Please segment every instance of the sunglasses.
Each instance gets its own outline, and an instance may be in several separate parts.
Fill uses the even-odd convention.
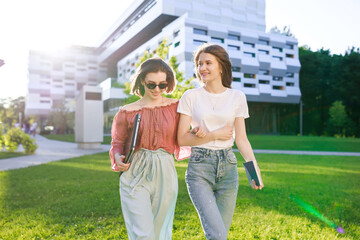
[[[168,87],[168,83],[161,83],[157,85],[158,84],[152,83],[145,83],[146,87],[149,89],[155,89],[158,85],[159,89],[163,89],[162,90]]]

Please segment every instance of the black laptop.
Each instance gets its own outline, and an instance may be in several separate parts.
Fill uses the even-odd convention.
[[[124,163],[131,163],[136,146],[137,137],[140,125],[141,119],[141,114],[139,113],[137,113],[135,117],[134,126],[133,128],[129,151],[124,161]]]

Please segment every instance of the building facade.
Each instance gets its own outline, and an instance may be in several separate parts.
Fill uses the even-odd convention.
[[[159,0],[147,0],[143,1],[136,1],[114,25],[98,48],[100,62],[110,62],[113,74],[122,83],[128,81],[136,68],[135,64],[139,61],[139,57],[146,51],[153,52],[165,37],[170,45],[169,56],[176,56],[179,63],[179,69],[184,71],[186,79],[192,77],[194,73],[192,59],[194,50],[203,43],[215,43],[224,47],[229,53],[233,67],[233,88],[241,89],[246,95],[249,102],[299,103],[301,95],[299,85],[299,75],[300,65],[298,53],[297,39],[282,35],[265,33],[265,0],[227,0],[223,1]],[[117,62],[115,70],[114,62]]]
[[[73,50],[63,54],[62,60],[33,52],[29,56],[29,93],[26,100],[26,114],[45,114],[49,112],[53,102],[64,98],[71,102],[84,84],[97,84],[109,77],[104,83],[103,97],[106,118],[110,121],[122,99],[126,96],[119,93],[119,89],[112,90],[114,83],[122,85],[130,79],[131,75],[135,73],[137,63],[145,51],[153,52],[166,37],[169,48],[168,58],[175,55],[179,64],[179,70],[184,72],[186,79],[194,76],[194,72],[192,60],[194,50],[203,43],[215,43],[224,47],[229,53],[233,67],[233,82],[232,87],[241,90],[246,94],[249,104],[260,104],[251,109],[257,109],[257,119],[253,125],[265,125],[272,126],[270,132],[277,132],[277,122],[279,118],[279,104],[298,104],[301,96],[299,84],[299,71],[301,66],[299,60],[297,39],[285,35],[265,33],[265,0],[134,0],[131,4],[103,36],[96,47],[89,49],[85,55]],[[268,104],[265,112],[260,108],[264,103]],[[272,123],[263,123],[270,120]]]
[[[25,113],[26,116],[35,115],[45,116],[49,114],[52,108],[53,104],[64,101],[70,111],[75,109],[75,98],[84,84],[96,86],[107,77],[107,69],[105,65],[98,62],[95,48],[77,46],[73,46],[53,53],[48,53],[37,51],[30,51],[28,63],[28,90],[26,98]]]

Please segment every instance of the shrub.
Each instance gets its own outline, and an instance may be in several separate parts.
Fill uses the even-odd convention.
[[[38,146],[37,145],[35,141],[35,139],[33,139],[27,134],[23,134],[22,142],[21,143],[24,149],[25,149],[25,153],[28,154],[33,154],[36,150]]]
[[[13,152],[17,150],[19,144],[21,144],[23,137],[24,134],[20,128],[11,128],[13,129],[9,129],[3,137],[4,141],[5,149],[10,152]]]
[[[36,151],[37,147],[35,140],[31,138],[28,134],[24,133],[20,128],[12,128],[7,131],[3,136],[3,140],[5,147],[6,151],[13,152],[17,150],[19,145],[22,144],[26,154],[32,154]]]

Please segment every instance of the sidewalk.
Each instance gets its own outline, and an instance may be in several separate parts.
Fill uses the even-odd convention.
[[[85,155],[89,155],[102,152],[109,152],[111,145],[102,145],[100,149],[77,149],[77,143],[73,143],[60,141],[50,140],[40,135],[36,135],[35,138],[38,147],[35,153],[36,154],[24,156],[6,159],[0,159],[0,171],[22,168],[38,165],[49,162],[53,161],[57,161],[81,156]]]
[[[111,145],[101,145],[102,149],[94,149],[90,150],[80,149],[77,148],[77,143],[73,143],[60,141],[50,140],[46,138],[39,135],[36,135],[35,139],[38,147],[34,155],[23,156],[14,158],[0,160],[0,171],[22,168],[38,165],[49,162],[53,161],[57,161],[81,156],[85,155],[89,155],[102,152],[109,152]],[[254,153],[259,154],[265,153],[268,154],[285,154],[306,155],[349,156],[360,156],[360,152],[337,152],[315,151],[301,151],[279,150],[270,150],[254,149]],[[239,152],[235,148],[234,151]]]

